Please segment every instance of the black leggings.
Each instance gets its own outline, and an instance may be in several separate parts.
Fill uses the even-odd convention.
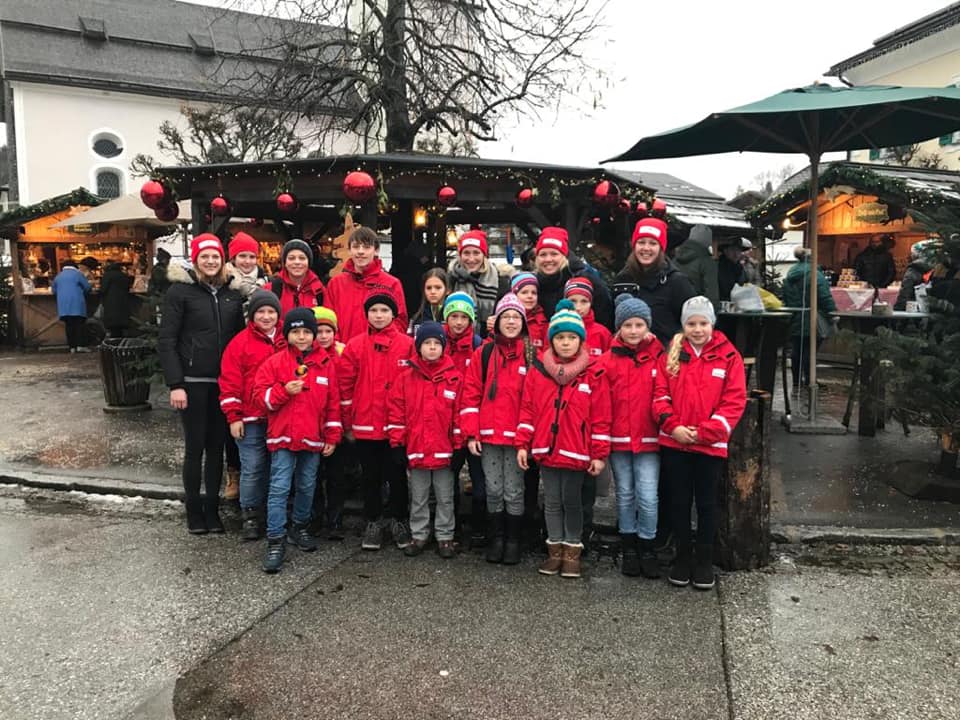
[[[407,476],[405,465],[398,465],[393,461],[388,440],[357,440],[356,442],[357,456],[362,464],[362,488],[364,515],[367,521],[380,520],[381,516],[403,521],[408,520],[409,510],[409,500]],[[383,485],[388,484],[389,492],[387,507],[383,506]]]
[[[219,384],[211,382],[193,382],[184,384],[187,395],[187,409],[180,411],[184,434],[184,457],[182,474],[184,489],[188,503],[199,501],[202,476],[208,503],[218,502],[223,471],[224,444],[227,431],[226,420],[219,407]]]
[[[86,321],[86,317],[80,316],[66,316],[60,319],[64,321],[67,343],[69,348],[76,348],[84,345],[84,326]]]
[[[322,518],[327,527],[331,528],[336,527],[341,523],[343,510],[348,490],[345,471],[347,463],[347,456],[355,449],[348,443],[339,444],[331,457],[321,457],[319,465],[313,504],[313,518]]]
[[[719,486],[724,459],[695,452],[688,452],[667,448],[661,448],[661,466],[670,482],[672,521],[674,535],[678,552],[690,547],[692,537],[690,510],[692,501],[696,502],[697,516],[696,544],[714,544],[717,528],[717,507]]]

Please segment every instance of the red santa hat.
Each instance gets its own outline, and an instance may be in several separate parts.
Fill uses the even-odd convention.
[[[480,230],[470,230],[462,235],[458,241],[458,254],[463,252],[464,248],[472,247],[480,250],[484,256],[488,256],[488,246],[486,234]]]
[[[537,254],[544,249],[552,249],[556,250],[566,257],[568,254],[568,233],[564,228],[549,226],[542,229],[536,245],[535,251]]]
[[[639,238],[644,237],[649,237],[655,239],[660,245],[663,251],[666,251],[667,245],[667,226],[665,222],[657,218],[647,217],[638,221],[633,232],[631,245],[634,246]]]

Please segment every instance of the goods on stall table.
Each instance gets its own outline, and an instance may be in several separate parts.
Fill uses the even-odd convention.
[[[843,312],[854,311],[871,312],[876,292],[873,288],[860,289],[835,287],[830,289],[838,311]],[[892,288],[879,289],[879,302],[894,306],[898,293],[898,289]]]
[[[856,273],[853,268],[842,268],[839,275],[837,283],[837,287],[842,288],[846,288],[850,287],[857,282]]]

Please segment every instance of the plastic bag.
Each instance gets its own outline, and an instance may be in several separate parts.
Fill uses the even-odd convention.
[[[758,286],[757,289],[761,297],[764,309],[769,311],[780,310],[783,306],[783,301],[771,292],[763,288]]]
[[[762,312],[764,309],[764,304],[758,288],[751,284],[747,283],[742,285],[736,283],[731,291],[730,299],[737,311],[746,312]]]

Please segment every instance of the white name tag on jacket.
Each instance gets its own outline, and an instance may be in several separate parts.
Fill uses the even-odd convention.
[[[726,373],[725,369],[719,368],[714,368],[712,371],[712,377],[725,378]]]
[[[578,386],[578,390],[585,393],[590,394],[592,392],[590,387],[589,384],[585,383],[580,383]]]
[[[520,365],[522,366],[518,366],[518,370],[519,374],[524,375],[528,374],[527,373],[527,367],[524,365]]]
[[[329,383],[328,378],[323,376],[317,376],[316,379],[316,383],[320,385],[328,385]]]
[[[444,397],[448,399],[452,400],[456,398],[456,394],[455,391],[448,390],[444,390],[443,393]]]

